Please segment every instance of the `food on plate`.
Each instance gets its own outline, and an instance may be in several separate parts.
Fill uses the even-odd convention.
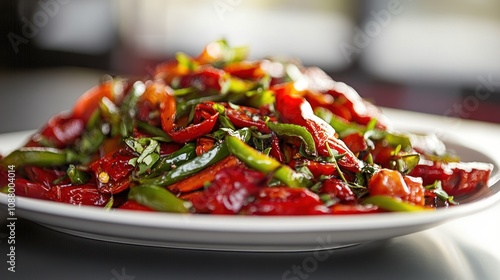
[[[295,61],[274,59],[246,60],[247,47],[232,48],[222,40],[208,44],[197,58],[180,52],[174,60],[158,65],[153,76],[143,80],[135,80],[118,77],[107,77],[79,98],[71,110],[55,115],[21,147],[0,159],[0,184],[4,192],[10,192],[9,170],[16,170],[15,195],[80,205],[91,205],[109,209],[211,214],[270,215],[313,215],[377,213],[391,211],[425,211],[456,204],[454,197],[470,194],[487,185],[493,166],[487,163],[463,162],[443,149],[443,143],[429,136],[396,132],[379,108],[360,97],[354,89],[344,83],[335,81],[318,68],[304,66]]]

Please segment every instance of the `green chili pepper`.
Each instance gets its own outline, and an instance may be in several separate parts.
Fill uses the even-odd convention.
[[[68,168],[66,172],[72,184],[74,184],[78,185],[87,183],[90,178],[89,174],[88,174],[85,172],[76,168],[76,166],[71,164]]]
[[[155,210],[165,212],[186,213],[190,212],[191,207],[191,203],[187,201],[181,199],[177,197],[173,194],[164,188],[159,186],[151,185],[142,185],[131,188],[128,197],[131,200],[133,200],[140,204],[144,205]]]
[[[432,210],[429,208],[409,203],[393,197],[379,195],[377,196],[371,196],[363,200],[361,204],[370,204],[375,205],[383,209],[391,211],[404,212],[412,212]]]
[[[196,156],[196,145],[193,143],[188,143],[180,149],[166,156],[161,158],[158,162],[153,168],[151,173],[144,178],[153,178],[159,176],[163,173],[169,171],[177,166],[182,164],[192,159]]]
[[[317,155],[314,139],[307,129],[301,126],[293,124],[278,123],[272,122],[267,122],[266,124],[269,129],[273,131],[280,136],[288,136],[297,137],[301,139],[305,146],[306,153],[313,156]]]
[[[131,91],[125,98],[120,106],[120,133],[122,137],[126,137],[132,134],[133,129],[134,125],[133,117],[134,113],[133,111],[136,105],[139,98],[145,91],[146,87],[143,82],[138,81],[134,83]]]
[[[82,161],[81,156],[74,152],[75,151],[43,147],[30,147],[26,148],[21,148],[14,151],[0,161],[1,165],[7,166],[9,165],[13,165],[17,167],[28,165],[40,166],[43,167],[63,165]]]
[[[248,166],[258,171],[268,174],[273,174],[274,177],[290,187],[308,187],[312,185],[312,181],[309,180],[305,174],[296,172],[287,165],[283,165],[275,159],[257,151],[238,138],[230,135],[225,138],[229,151]]]
[[[149,184],[163,186],[167,186],[182,180],[192,175],[193,175],[211,165],[218,162],[230,154],[227,149],[227,146],[223,143],[217,144],[209,151],[182,164],[158,177],[152,178],[140,178],[139,181],[142,184]]]
[[[229,152],[226,143],[222,142],[223,143],[216,143],[212,149],[205,153],[197,157],[191,159],[158,177],[150,178],[139,178],[139,183],[149,185],[167,186],[180,181],[199,172],[207,167],[216,163],[228,156]],[[247,142],[250,138],[250,131],[247,129],[241,129],[237,131],[226,131],[231,135],[237,139],[243,139]]]
[[[135,121],[138,128],[145,132],[149,134],[156,139],[157,138],[161,139],[162,142],[171,142],[171,140],[169,136],[160,128],[151,125],[146,122],[139,121]]]

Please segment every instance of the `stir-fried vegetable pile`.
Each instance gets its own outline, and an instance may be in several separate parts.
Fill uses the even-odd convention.
[[[335,81],[318,68],[307,68],[295,62],[269,59],[247,61],[247,48],[231,48],[224,40],[210,43],[196,59],[180,52],[175,60],[159,65],[154,76],[146,80],[134,81],[129,79],[108,77],[81,97],[70,112],[58,114],[36,133],[26,145],[0,159],[0,184],[7,193],[8,170],[16,169],[15,195],[82,205],[153,211],[225,214],[267,215],[346,214],[392,211],[417,211],[455,204],[453,197],[473,192],[486,184],[492,168],[491,164],[459,162],[457,158],[448,154],[440,141],[430,136],[404,134],[392,131],[390,124],[378,108],[361,98],[354,89],[343,83]]]

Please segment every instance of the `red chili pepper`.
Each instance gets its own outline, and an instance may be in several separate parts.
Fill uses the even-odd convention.
[[[85,130],[85,123],[82,119],[76,118],[72,115],[67,113],[61,113],[52,117],[42,129],[33,137],[31,142],[25,146],[39,146],[36,142],[35,138],[41,136],[47,140],[57,148],[64,148],[75,143],[75,142],[82,134]]]
[[[195,196],[192,201],[193,205],[197,211],[202,213],[223,214],[236,214],[247,204],[251,196],[256,195],[266,179],[265,174],[239,166],[231,166],[220,171],[215,175],[215,179],[209,187],[200,195]]]
[[[100,192],[95,184],[84,184],[86,185],[73,186],[57,185],[52,187],[50,191],[47,193],[47,197],[51,200],[66,203],[77,205],[103,206],[108,202],[110,198],[110,194]]]
[[[368,146],[363,136],[359,133],[355,132],[355,133],[350,134],[342,138],[342,140],[351,151],[355,154],[357,154],[368,149]]]
[[[50,189],[50,187],[43,184],[44,183],[36,182],[32,182],[26,179],[22,178],[17,178],[16,180],[15,187],[16,195],[26,197],[41,199],[49,199],[47,195]]]
[[[125,148],[119,150],[106,155],[102,158],[89,164],[89,168],[94,172],[98,190],[103,193],[108,193],[115,194],[126,190],[130,184],[130,179],[129,177],[134,167],[128,163],[135,156],[131,151]]]
[[[180,88],[184,88],[193,87],[201,91],[215,90],[219,92],[221,91],[224,78],[226,74],[223,70],[215,68],[211,66],[206,65],[199,68],[199,69],[192,73],[182,76],[179,84]]]
[[[239,108],[237,109],[230,108],[226,108],[226,115],[233,124],[234,125],[239,128],[248,127],[255,127],[259,131],[263,133],[271,133],[265,122],[262,115],[261,110],[251,107],[239,106]],[[270,117],[272,122],[276,119],[274,117]]]
[[[161,121],[163,130],[170,136],[172,140],[178,143],[184,143],[189,142],[211,132],[211,131],[216,125],[219,113],[213,108],[213,102],[206,102],[198,104],[195,109],[194,123],[184,128],[177,127],[175,123],[176,107],[176,102],[174,97],[168,94],[166,94],[161,106]]]
[[[242,62],[237,62],[229,64],[224,67],[224,71],[225,71],[231,75],[242,79],[251,80],[258,80],[264,77],[266,73],[261,66],[263,62],[261,61],[240,61]]]
[[[60,179],[66,176],[66,171],[49,168],[45,168],[34,166],[26,166],[25,169],[26,175],[28,180],[35,182],[40,183],[48,187],[52,186],[56,180]],[[67,178],[57,183],[61,184],[68,184],[71,182],[69,178]]]
[[[271,145],[270,156],[274,157],[276,159],[280,162],[282,163],[285,161],[285,157],[280,147],[279,137],[274,133],[272,135],[271,141]]]
[[[285,86],[275,87],[276,109],[279,113],[280,119],[287,123],[291,123],[305,127],[310,132],[314,139],[318,153],[322,156],[330,156],[327,146],[331,149],[336,151],[340,154],[345,154],[339,161],[339,165],[351,171],[355,172],[360,171],[363,164],[347,147],[344,143],[335,136],[335,130],[327,123],[315,115],[309,103],[303,97],[292,95],[290,85]]]
[[[317,195],[306,188],[273,187],[261,188],[254,201],[247,205],[242,211],[243,213],[251,215],[309,215],[328,214],[329,210],[323,203]]]
[[[100,101],[105,97],[113,100],[113,81],[107,81],[90,89],[81,96],[76,102],[73,108],[72,112],[74,117],[81,120],[86,123],[94,112],[99,106]]]
[[[142,211],[155,212],[155,210],[141,204],[140,204],[133,200],[127,200],[125,203],[118,207],[120,209],[133,210],[138,211]]]
[[[306,166],[316,179],[317,178],[322,175],[326,176],[335,175],[333,176],[338,176],[338,172],[335,163],[314,161],[313,160],[303,159],[294,159],[289,163],[290,167],[295,168],[302,166]]]
[[[343,181],[339,179],[335,178],[329,178],[323,182],[321,189],[320,187],[319,193],[328,194],[332,199],[336,198],[342,203],[354,203],[357,201],[357,197],[348,185]]]
[[[336,204],[330,207],[332,214],[339,215],[361,214],[379,213],[385,211],[374,205],[368,204],[370,205],[348,204]]]
[[[424,185],[430,185],[439,180],[441,181],[443,190],[449,195],[455,196],[470,193],[487,185],[490,174],[493,167],[491,164],[472,162],[452,162],[448,163],[442,162],[422,161],[410,172],[409,176],[422,177]]]
[[[335,114],[349,121],[353,121],[360,124],[365,125],[369,123],[372,118],[377,119],[376,128],[386,129],[389,125],[389,121],[377,107],[363,99],[353,88],[342,82],[336,82],[322,70],[316,67],[310,67],[302,71],[304,77],[308,80],[309,86],[308,90],[315,92],[311,95],[307,94],[306,99],[316,99],[312,102],[313,108],[319,106],[327,108]],[[322,94],[327,96],[319,98]]]

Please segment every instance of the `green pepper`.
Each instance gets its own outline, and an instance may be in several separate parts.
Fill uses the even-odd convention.
[[[191,159],[158,177],[150,178],[139,178],[138,181],[142,184],[150,185],[167,186],[180,181],[197,173],[211,165],[215,164],[229,155],[229,151],[225,142],[216,143],[212,149],[205,153],[197,157]],[[247,142],[250,138],[250,131],[247,129],[241,129],[237,131],[229,130],[226,132],[238,139],[240,138]]]
[[[307,129],[301,126],[293,124],[280,123],[270,122],[266,122],[267,127],[274,132],[280,136],[288,136],[297,137],[302,140],[305,146],[305,150],[307,154],[313,156],[317,155],[314,139]]]
[[[142,184],[149,184],[161,186],[167,186],[182,180],[188,177],[193,175],[211,165],[218,162],[224,158],[229,155],[229,153],[224,142],[220,144],[217,144],[209,151],[182,164],[158,177],[152,178],[139,178],[139,182]]]
[[[363,200],[361,203],[365,205],[370,204],[375,205],[385,210],[393,211],[398,212],[410,212],[425,211],[432,210],[432,208],[428,208],[421,206],[405,202],[397,198],[386,196],[378,195],[376,196],[371,196]]]
[[[71,150],[65,150],[52,148],[42,147],[25,147],[14,151],[1,160],[0,163],[5,166],[12,165],[18,167],[27,165],[31,165],[43,167],[63,165],[71,163],[80,162],[82,159],[80,155]]]
[[[134,125],[133,116],[134,115],[133,111],[136,105],[139,98],[145,91],[146,87],[143,82],[138,81],[134,83],[134,84],[130,93],[128,94],[120,105],[120,123],[119,121],[120,127],[120,133],[122,137],[126,137],[132,134],[133,129]]]
[[[79,185],[87,183],[90,178],[89,174],[81,170],[77,169],[75,165],[71,164],[68,168],[66,172],[72,184],[74,184]]]
[[[128,198],[148,207],[158,211],[166,212],[185,213],[189,213],[191,208],[191,203],[187,201],[181,199],[177,197],[173,194],[164,188],[159,186],[153,185],[142,185],[131,188],[128,195]]]
[[[160,128],[151,125],[146,122],[139,121],[135,121],[138,128],[145,132],[149,134],[156,139],[161,139],[162,142],[171,142],[171,140],[169,136]]]
[[[178,150],[166,156],[161,158],[153,168],[151,174],[144,176],[148,178],[153,178],[159,176],[163,173],[171,170],[176,166],[181,165],[189,160],[193,159],[196,155],[196,147],[195,143],[188,143]]]
[[[283,165],[275,159],[257,151],[235,136],[227,135],[225,139],[229,151],[248,166],[258,171],[268,174],[273,174],[274,177],[290,187],[308,187],[312,185],[312,183],[305,174],[296,172],[287,165]]]

